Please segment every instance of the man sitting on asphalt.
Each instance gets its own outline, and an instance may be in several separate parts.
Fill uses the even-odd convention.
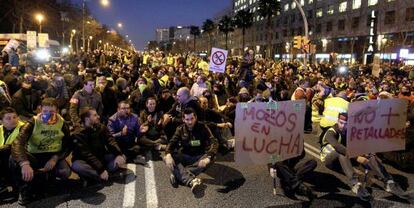
[[[81,110],[80,117],[82,122],[82,126],[73,136],[74,149],[72,155],[72,169],[82,178],[87,182],[99,182],[108,181],[109,173],[115,171],[126,162],[126,158],[122,153],[114,138],[109,132],[106,126],[100,123],[100,118],[96,111],[92,108],[86,108]]]
[[[20,133],[12,145],[12,157],[14,161],[12,164],[19,188],[19,204],[24,205],[33,201],[33,193],[34,183],[39,181],[40,176],[50,175],[65,179],[69,177],[71,173],[70,167],[65,159],[69,153],[71,140],[69,128],[65,123],[63,118],[58,114],[57,103],[54,98],[47,98],[42,101],[41,108],[41,113],[33,117],[33,120],[26,124],[21,128]],[[47,178],[56,178],[54,177],[46,177]]]
[[[11,152],[11,145],[17,137],[19,133],[21,128],[25,123],[19,120],[19,118],[15,110],[10,107],[5,107],[0,113],[0,117],[2,125],[0,125],[0,170],[1,168],[0,175],[0,188],[1,200],[8,198],[7,196],[11,194],[13,190],[12,181],[12,176],[11,171],[9,168],[9,160]]]
[[[184,123],[178,127],[174,135],[167,146],[166,153],[164,160],[167,166],[172,172],[170,176],[170,181],[173,187],[177,187],[178,182],[190,187],[193,193],[196,194],[200,193],[202,184],[201,179],[195,177],[207,169],[207,168],[213,161],[218,149],[218,142],[206,125],[197,121],[197,116],[193,109],[188,108],[183,111],[182,118]]]
[[[351,160],[346,153],[346,137],[348,114],[346,113],[340,113],[336,124],[327,130],[322,140],[321,160],[325,165],[327,167],[331,169],[336,169],[337,163],[338,161],[343,171],[352,184],[352,192],[356,194],[361,200],[367,201],[371,199],[370,193],[365,189],[363,185],[358,179],[358,175],[353,168]],[[405,193],[386,170],[379,159],[375,155],[369,154],[371,155],[364,155],[356,157],[356,161],[375,173],[384,184],[384,190],[399,197],[405,198]]]
[[[114,137],[118,145],[123,153],[126,157],[128,161],[138,164],[146,165],[145,157],[142,156],[142,149],[138,144],[140,135],[141,137],[139,119],[137,115],[131,112],[130,104],[126,101],[122,101],[118,103],[118,109],[116,113],[110,117],[107,126],[111,135]]]

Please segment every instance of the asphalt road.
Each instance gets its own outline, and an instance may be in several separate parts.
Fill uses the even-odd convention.
[[[149,161],[150,167],[137,166],[132,164],[127,165],[128,170],[121,175],[113,176],[111,183],[104,187],[82,188],[77,180],[70,180],[70,185],[64,184],[46,198],[31,203],[28,207],[138,207],[164,207],[169,208],[202,207],[306,207],[414,207],[407,201],[394,196],[382,190],[382,185],[373,179],[370,190],[374,198],[371,203],[361,201],[351,193],[345,177],[324,167],[315,156],[318,156],[317,149],[317,139],[315,133],[305,135],[305,148],[307,153],[305,159],[317,159],[318,163],[316,170],[306,182],[312,188],[317,196],[311,203],[303,196],[293,200],[284,196],[279,188],[276,197],[272,192],[272,181],[266,166],[239,166],[234,163],[232,152],[225,156],[218,156],[216,163],[200,176],[205,184],[203,193],[194,197],[190,188],[181,186],[175,189],[171,186],[168,179],[169,172],[163,163],[156,156],[152,156],[153,160]],[[414,174],[406,173],[386,165],[386,167],[403,189],[411,193],[414,185]],[[6,204],[2,204],[1,207],[18,207],[17,202]]]

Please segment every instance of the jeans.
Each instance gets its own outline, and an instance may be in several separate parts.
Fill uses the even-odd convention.
[[[200,160],[205,158],[208,155],[189,156],[191,155],[181,154],[173,154],[172,156],[175,162],[175,164],[174,168],[172,172],[178,181],[179,181],[183,184],[189,186],[191,181],[198,175],[206,170],[213,162],[214,161],[210,161],[206,168],[205,166],[204,168],[198,167],[198,164]]]
[[[100,175],[95,169],[85,161],[83,160],[75,160],[72,164],[72,170],[78,174],[81,178],[85,178],[90,180],[99,181],[101,180]],[[107,154],[103,157],[106,163],[106,170],[109,172],[113,172],[117,170],[118,166],[114,164],[115,160],[115,156],[111,154]]]

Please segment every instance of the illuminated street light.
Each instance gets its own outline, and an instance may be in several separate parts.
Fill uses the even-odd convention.
[[[39,13],[38,15],[37,13],[35,17],[36,19],[39,23],[39,33],[43,32],[42,31],[42,22],[44,19],[44,18],[43,14]]]
[[[100,2],[103,7],[109,7],[110,2],[108,1],[110,0],[101,0]]]
[[[123,26],[124,25],[120,22],[117,24],[118,28],[122,28]]]

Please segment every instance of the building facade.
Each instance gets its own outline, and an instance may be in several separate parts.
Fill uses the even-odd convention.
[[[351,60],[351,58],[361,62],[364,58],[370,47],[370,36],[375,36],[376,53],[381,53],[381,58],[386,59],[396,59],[399,55],[400,48],[408,48],[414,59],[414,0],[298,0],[302,7],[308,20],[310,40],[317,46],[317,51],[316,58],[329,58],[329,54],[337,54],[337,58]],[[299,52],[292,49],[292,43],[294,35],[304,35],[304,27],[303,20],[297,5],[293,0],[280,0],[281,6],[281,10],[279,14],[273,18],[272,23],[271,42],[274,55],[278,58],[283,58],[292,57],[292,54]],[[249,30],[246,35],[246,45],[250,48],[255,49],[257,53],[264,53],[267,43],[268,45],[266,22],[258,13],[258,4],[259,0],[233,0],[233,12],[234,14],[241,10],[246,9],[254,13],[254,24]],[[371,30],[373,14],[375,14],[375,31]]]

